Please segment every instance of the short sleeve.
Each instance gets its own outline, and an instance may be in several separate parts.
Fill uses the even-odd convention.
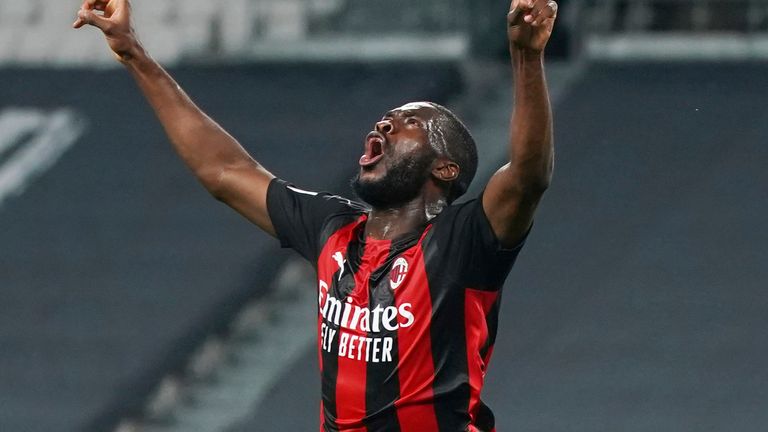
[[[321,232],[328,219],[333,215],[361,211],[360,205],[349,200],[329,193],[319,193],[302,190],[282,180],[274,179],[269,186],[267,196],[267,208],[270,218],[282,247],[293,249],[311,262],[315,261],[319,253]]]
[[[482,199],[478,198],[448,208],[434,221],[434,233],[430,242],[435,243],[444,255],[443,259],[446,264],[446,269],[455,269],[457,278],[463,286],[481,290],[495,291],[501,288],[525,243],[527,234],[512,248],[503,248],[492,228],[482,205]]]

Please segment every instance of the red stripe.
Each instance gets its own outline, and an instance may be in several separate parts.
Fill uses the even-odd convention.
[[[322,398],[321,399],[320,403],[320,407],[319,420],[320,418],[319,425],[319,432],[323,432],[325,431],[324,426],[325,419],[324,414],[324,408]]]
[[[480,393],[483,386],[488,361],[490,357],[490,352],[482,359],[481,350],[489,337],[486,318],[498,297],[498,292],[490,292],[471,289],[466,289],[465,294],[465,318],[467,361],[469,374],[470,394],[469,411],[472,425],[474,424],[480,401]]]
[[[476,427],[472,425],[469,425],[468,430],[467,432],[483,432],[485,431],[481,431]],[[489,431],[487,432],[496,432],[496,428],[495,427]]]
[[[400,386],[400,399],[396,402],[397,412],[401,432],[422,432],[439,430],[434,407],[433,387],[434,369],[431,347],[431,326],[432,304],[420,241],[418,246],[411,249],[402,256],[408,261],[409,266],[405,279],[395,291],[395,301],[399,310],[406,310],[414,315],[413,323],[407,327],[401,326],[408,323],[402,317],[398,331],[398,375]]]
[[[366,219],[366,216],[362,216],[354,222],[346,225],[335,232],[326,242],[318,258],[317,265],[317,270],[318,284],[323,280],[330,287],[335,273],[339,270],[337,263],[332,257],[334,253],[340,251],[344,254],[346,260],[347,245],[355,234],[355,229],[360,223]],[[320,371],[322,376],[324,368],[322,356],[322,327],[323,320],[318,308],[318,338],[317,342]],[[346,404],[344,400],[339,400],[337,391],[336,408],[336,417],[341,419],[350,414],[344,410]],[[323,293],[318,285],[318,301],[320,309],[329,296],[328,292]],[[323,431],[325,420],[323,403],[321,399],[320,426],[320,430]],[[339,358],[338,378],[344,377],[351,373],[341,369],[341,358]],[[363,366],[363,373],[362,377],[363,381],[363,406],[365,400],[364,396],[365,370]],[[347,397],[352,397],[352,395],[347,395]]]

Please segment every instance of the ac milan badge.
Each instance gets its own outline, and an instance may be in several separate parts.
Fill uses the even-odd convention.
[[[398,288],[402,283],[405,279],[408,271],[408,263],[406,259],[402,257],[400,257],[395,260],[390,275],[390,286],[393,290]]]

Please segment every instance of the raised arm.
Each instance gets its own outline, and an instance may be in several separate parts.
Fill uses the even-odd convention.
[[[85,0],[78,13],[78,17],[73,26],[78,29],[87,24],[99,28],[104,34],[109,46],[119,61],[129,70],[162,124],[175,150],[207,190],[216,198],[226,203],[274,237],[275,231],[267,211],[266,196],[268,185],[274,176],[257,163],[236,140],[196,106],[169,74],[145,52],[133,28],[131,18],[131,5],[129,0]]]
[[[509,162],[493,175],[486,188],[483,198],[483,206],[495,233],[503,245],[509,247],[516,245],[531,226],[535,210],[551,179],[554,153],[551,110],[543,66],[543,52],[552,31],[557,12],[557,2],[545,0],[513,0],[508,17],[508,37],[513,69],[515,104],[512,116],[509,149]]]

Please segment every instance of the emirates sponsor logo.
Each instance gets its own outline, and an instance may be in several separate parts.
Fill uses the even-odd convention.
[[[411,303],[403,303],[398,306],[390,306],[384,307],[379,304],[372,308],[354,305],[350,296],[344,301],[340,300],[329,294],[329,285],[324,281],[320,280],[318,301],[320,313],[323,319],[320,330],[319,342],[323,351],[354,360],[373,363],[392,362],[393,358],[392,352],[395,341],[393,337],[384,335],[378,336],[376,334],[383,331],[394,331],[412,326],[415,321]]]
[[[341,327],[355,331],[378,333],[384,330],[391,331],[409,327],[415,322],[411,303],[404,303],[399,306],[392,306],[384,307],[377,305],[372,309],[352,304],[352,298],[350,297],[343,301],[329,295],[329,285],[322,279],[319,283],[319,295],[318,299],[320,312],[325,321]]]

